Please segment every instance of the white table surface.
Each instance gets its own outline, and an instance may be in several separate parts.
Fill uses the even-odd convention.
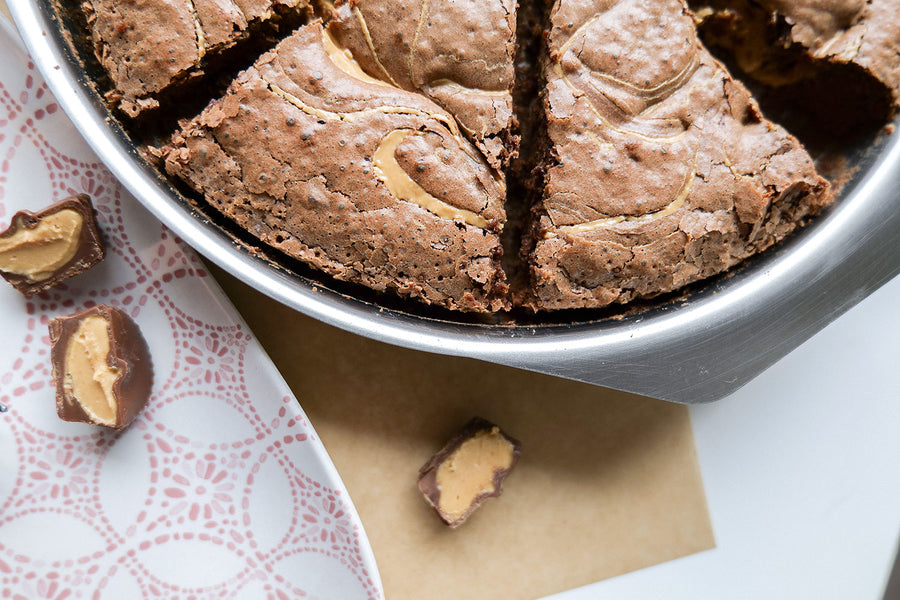
[[[897,277],[733,395],[714,404],[692,407],[694,433],[717,545],[714,549],[554,596],[554,600],[636,599],[752,599],[881,600],[900,536],[900,281]]]

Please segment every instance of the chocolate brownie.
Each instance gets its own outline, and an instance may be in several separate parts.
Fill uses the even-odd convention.
[[[349,50],[367,73],[403,89],[421,92],[454,115],[462,130],[483,152],[493,167],[500,168],[515,151],[515,139],[509,135],[513,122],[512,89],[515,77],[514,68],[516,25],[516,0],[412,0],[405,2],[390,0],[339,0],[334,6],[329,29],[341,45]]]
[[[300,28],[236,78],[223,98],[213,101],[198,117],[184,124],[169,146],[161,150],[167,172],[196,189],[212,205],[262,241],[338,278],[416,298],[431,304],[466,311],[494,311],[507,307],[505,278],[500,266],[500,234],[505,218],[503,176],[492,170],[478,150],[461,132],[452,115],[423,95],[406,91],[368,75],[317,21]]]
[[[815,0],[692,0],[691,4],[702,21],[715,21],[711,34],[716,45],[724,46],[733,52],[742,70],[768,84],[781,85],[808,77],[816,61],[855,66],[884,86],[892,96],[894,105],[900,104],[900,0],[834,0],[827,2]],[[798,61],[785,52],[798,47],[810,61]]]
[[[728,269],[747,257],[771,246],[833,200],[828,183],[818,175],[808,154],[794,137],[764,118],[748,92],[698,41],[692,14],[681,0],[624,0],[616,2],[558,0],[551,11],[546,76],[545,107],[550,148],[546,158],[543,197],[535,210],[531,257],[532,297],[526,302],[535,309],[598,307],[666,292]]]
[[[199,74],[206,57],[222,51],[248,35],[248,26],[257,22],[269,20],[280,11],[300,9],[308,5],[307,0],[88,0],[83,4],[97,57],[111,79],[114,89],[107,94],[107,99],[133,118],[145,110],[159,106],[158,95],[180,81]]]

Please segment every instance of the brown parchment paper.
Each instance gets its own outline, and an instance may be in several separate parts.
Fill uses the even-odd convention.
[[[340,331],[288,309],[214,269],[213,270],[292,388],[334,461],[359,512],[373,548],[388,600],[530,600],[714,547],[714,543],[686,407],[468,359],[450,358],[397,348]],[[417,491],[417,469],[473,415],[494,421],[523,442],[522,460],[506,481],[502,497],[487,501],[459,530],[446,529]]]

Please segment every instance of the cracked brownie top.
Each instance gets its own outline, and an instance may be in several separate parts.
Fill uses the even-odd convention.
[[[339,278],[453,309],[487,312],[506,307],[504,275],[499,266],[499,235],[505,218],[503,181],[462,133],[451,115],[426,97],[394,87],[365,73],[348,52],[340,48],[318,21],[299,29],[237,78],[226,95],[185,126],[163,153],[167,171],[188,183],[223,213],[264,242]]]
[[[545,108],[550,147],[543,198],[536,210],[532,239],[532,297],[528,302],[536,309],[597,307],[669,291],[724,270],[785,236],[806,215],[813,214],[832,200],[826,181],[817,175],[810,158],[795,138],[763,118],[748,92],[699,44],[690,12],[680,0],[632,0],[604,3],[558,0],[551,14],[548,57],[543,68],[546,77]]]

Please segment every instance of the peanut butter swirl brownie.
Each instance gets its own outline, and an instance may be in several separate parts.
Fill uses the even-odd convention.
[[[199,75],[206,57],[224,50],[246,36],[250,25],[271,19],[280,12],[302,9],[308,5],[307,0],[87,0],[83,5],[94,44],[95,54],[111,79],[114,89],[107,94],[107,99],[133,118],[145,110],[159,106],[158,94],[189,77]]]
[[[208,66],[204,58],[254,34],[253,23],[275,21],[283,11],[313,11],[320,17],[287,36],[240,75],[198,115],[181,122],[169,145],[155,151],[168,175],[189,185],[208,203],[264,243],[340,279],[454,310],[492,313],[518,304],[536,311],[601,307],[665,293],[724,271],[780,241],[833,200],[833,192],[800,141],[764,116],[752,95],[702,43],[712,43],[740,73],[760,80],[766,103],[774,89],[793,90],[817,64],[848,65],[847,82],[875,80],[812,115],[871,110],[878,127],[900,100],[900,0],[532,0],[521,6],[512,0],[317,0],[88,0],[85,5],[97,53],[116,87],[108,96],[132,117],[159,103],[162,91]],[[511,294],[500,259],[507,212],[506,263],[517,288]],[[833,71],[813,75],[819,86]]]
[[[809,156],[796,139],[763,117],[751,96],[698,41],[692,16],[681,0],[647,0],[599,1],[558,0],[552,9],[548,56],[543,69],[546,79],[545,108],[550,144],[543,197],[535,212],[531,260],[532,298],[527,302],[536,309],[598,307],[666,292],[722,271],[777,242],[794,229],[802,218],[816,213],[832,199],[827,182],[818,175]]]
[[[452,115],[423,95],[406,91],[368,75],[316,20],[295,32],[238,77],[223,98],[213,101],[198,117],[185,124],[170,146],[162,150],[167,172],[191,185],[212,205],[267,244],[341,279],[419,299],[425,302],[457,310],[489,312],[507,307],[505,278],[500,266],[500,234],[504,221],[504,181],[460,130]]]
[[[515,77],[514,68],[516,25],[516,2],[512,0],[341,0],[334,6],[329,27],[340,44],[349,50],[367,73],[404,89],[423,93],[454,115],[464,133],[478,145],[493,167],[498,168],[515,152],[515,141],[510,134],[513,123],[512,89]]]

